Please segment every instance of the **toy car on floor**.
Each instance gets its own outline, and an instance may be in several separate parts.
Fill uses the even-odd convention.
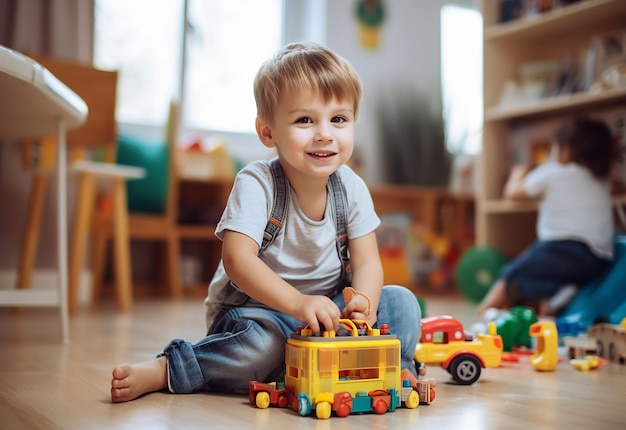
[[[496,334],[495,323],[489,323],[489,333],[475,335],[465,332],[463,326],[455,317],[445,315],[423,318],[421,322],[421,338],[416,348],[414,357],[415,361],[424,363],[428,365],[439,365],[450,373],[456,382],[463,385],[471,385],[480,378],[482,368],[493,367],[498,367],[502,359],[503,343],[501,336]]]

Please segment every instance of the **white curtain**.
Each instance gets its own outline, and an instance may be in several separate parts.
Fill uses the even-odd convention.
[[[0,0],[0,44],[20,52],[36,54],[83,62],[91,63],[93,50],[94,0]],[[0,284],[4,284],[2,275],[8,273],[14,274],[18,265],[24,234],[32,173],[21,169],[21,143],[0,143]],[[50,245],[56,242],[55,218],[56,214],[56,202],[54,196],[54,186],[51,186],[46,196],[36,264],[37,268],[56,269],[56,248]]]

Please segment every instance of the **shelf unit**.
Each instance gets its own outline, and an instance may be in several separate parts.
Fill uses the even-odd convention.
[[[500,1],[483,0],[482,5],[484,28],[484,112],[483,147],[480,159],[481,174],[476,205],[477,244],[493,246],[510,256],[514,256],[534,240],[537,204],[532,202],[518,203],[502,200],[502,191],[510,169],[507,139],[511,128],[516,124],[558,119],[574,113],[591,113],[595,110],[626,105],[626,88],[590,93],[580,93],[544,99],[536,102],[504,107],[499,106],[499,99],[506,82],[516,79],[522,64],[535,61],[564,59],[568,54],[578,59],[595,35],[626,28],[626,0],[588,0],[557,8],[539,15],[499,24]]]
[[[370,191],[377,214],[381,216],[390,214],[405,213],[410,216],[411,223],[423,226],[426,230],[447,240],[453,245],[463,251],[474,244],[474,227],[475,199],[473,195],[460,194],[454,193],[446,188],[425,187],[405,185],[379,185],[370,187]]]
[[[177,179],[178,193],[176,229],[181,245],[181,258],[195,258],[199,265],[199,278],[192,284],[183,284],[183,288],[186,295],[203,296],[207,294],[207,288],[221,258],[221,241],[215,236],[215,230],[227,202],[233,184],[232,180],[215,180],[187,178],[183,177]]]

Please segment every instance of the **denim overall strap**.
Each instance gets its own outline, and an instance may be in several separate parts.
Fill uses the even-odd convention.
[[[333,198],[334,209],[333,211],[336,229],[336,243],[337,249],[342,265],[342,275],[340,285],[340,289],[351,284],[352,275],[348,247],[348,236],[346,227],[347,223],[347,206],[343,190],[343,185],[335,172],[329,177],[329,185]]]
[[[277,157],[270,162],[270,166],[274,181],[274,201],[272,211],[264,232],[262,244],[259,250],[259,257],[264,251],[273,241],[282,227],[283,220],[285,219],[289,201],[289,186],[287,178],[283,170]]]

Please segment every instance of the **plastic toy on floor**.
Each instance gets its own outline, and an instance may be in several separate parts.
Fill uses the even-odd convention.
[[[366,321],[341,319],[339,331],[326,331],[316,336],[309,327],[300,328],[288,339],[285,354],[285,380],[274,385],[252,380],[249,385],[249,402],[262,410],[271,406],[285,407],[289,406],[303,416],[312,414],[321,419],[329,419],[332,413],[340,418],[355,413],[370,412],[382,414],[400,407],[414,409],[421,403],[430,403],[434,398],[434,391],[428,380],[415,379],[408,370],[400,368],[400,340],[394,335],[389,333],[386,325],[382,324],[380,329],[373,329]]]
[[[476,334],[466,333],[462,325],[457,319],[447,315],[421,318],[421,338],[417,345],[414,357],[416,362],[439,365],[450,373],[457,383],[463,385],[470,385],[477,381],[481,374],[481,368],[492,367],[498,367],[502,357],[502,337],[496,333],[495,324],[490,323],[488,334]]]
[[[619,324],[601,323],[593,325],[587,332],[589,338],[593,339],[597,346],[599,356],[613,362],[617,362],[621,364],[626,364],[626,317]]]
[[[531,326],[529,332],[531,336],[537,338],[536,352],[530,356],[529,360],[535,370],[542,371],[553,371],[556,367],[558,363],[558,335],[556,325],[551,321],[539,321]]]
[[[588,355],[579,358],[573,359],[569,361],[571,365],[578,370],[583,371],[587,371],[597,369],[599,366],[607,363],[607,360],[601,358],[595,355]]]
[[[603,279],[582,288],[577,295],[560,316],[559,319],[568,322],[578,322],[585,330],[600,321],[618,324],[626,315],[626,270],[626,235],[618,235],[615,242],[614,262],[610,270]]]
[[[529,332],[531,325],[537,322],[536,314],[532,308],[525,306],[516,306],[505,312],[500,313],[494,320],[497,333],[502,336],[503,344],[503,349],[506,353],[512,351],[514,347],[531,347],[531,336]]]

